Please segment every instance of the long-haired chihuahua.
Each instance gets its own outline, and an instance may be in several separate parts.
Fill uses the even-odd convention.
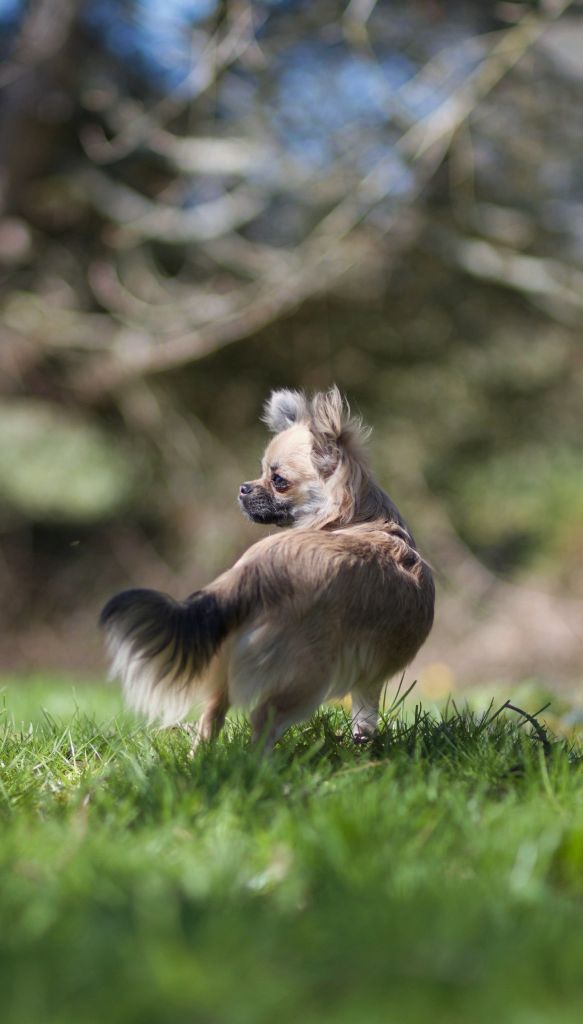
[[[307,718],[324,700],[352,695],[352,734],[357,743],[370,738],[376,730],[381,692],[386,681],[410,663],[431,630],[434,611],[433,577],[397,507],[372,479],[363,449],[369,431],[351,413],[337,387],[308,399],[303,393],[287,390],[274,391],[265,406],[264,420],[275,435],[264,453],[260,478],[240,485],[238,504],[252,521],[284,528],[255,543],[232,567],[207,586],[180,602],[155,590],[133,589],[115,595],[100,615],[112,661],[112,674],[121,678],[128,706],[165,726],[181,721],[196,700],[205,702],[195,735],[195,744],[218,736],[230,705],[251,708],[252,735],[270,749],[287,727]]]

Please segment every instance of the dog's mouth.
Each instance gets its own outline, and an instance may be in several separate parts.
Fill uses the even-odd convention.
[[[245,495],[239,495],[239,503],[242,510],[253,522],[264,525],[290,526],[294,521],[291,502],[277,502],[268,492],[258,493],[252,493]]]

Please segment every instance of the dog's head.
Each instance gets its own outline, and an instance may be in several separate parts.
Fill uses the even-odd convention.
[[[284,390],[273,392],[266,404],[263,419],[275,434],[263,457],[261,478],[241,484],[239,495],[240,508],[256,523],[290,526],[335,520],[343,508],[342,520],[349,521],[354,512],[356,494],[365,476],[365,464],[360,445],[367,435],[359,420],[351,418],[348,405],[334,386],[328,392],[316,394],[310,401],[303,393]]]

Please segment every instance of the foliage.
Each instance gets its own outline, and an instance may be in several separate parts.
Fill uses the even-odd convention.
[[[5,515],[24,512],[32,518],[61,520],[64,516],[70,522],[109,516],[128,503],[138,468],[121,451],[114,438],[82,418],[57,412],[51,403],[13,401],[0,408],[0,431],[3,441],[0,457],[0,487],[2,491]]]
[[[526,450],[501,454],[496,458],[482,462],[479,469],[467,470],[459,481],[452,504],[458,513],[456,517],[461,533],[476,550],[483,550],[491,562],[520,564],[521,560],[529,561],[533,558],[552,560],[561,564],[568,560],[571,571],[581,549],[581,525],[583,521],[583,478],[581,474],[579,453],[568,449],[555,449],[554,453],[540,449]]]
[[[319,388],[336,381],[374,426],[373,455],[380,481],[397,501],[456,605],[443,617],[466,635],[494,613],[482,601],[487,589],[493,609],[502,608],[508,581],[555,593],[554,610],[533,616],[504,606],[502,619],[517,624],[513,651],[531,651],[529,665],[505,662],[504,673],[575,677],[581,658],[573,622],[580,619],[580,346],[583,234],[580,212],[582,0],[365,2],[341,0],[220,0],[0,0],[1,51],[5,61],[0,103],[0,426],[5,426],[0,466],[1,649],[8,664],[97,664],[93,636],[97,608],[113,589],[136,582],[187,594],[208,581],[253,539],[234,508],[237,485],[250,476],[264,440],[256,425],[265,394],[276,385]],[[483,659],[493,648],[488,639],[459,674],[482,679]],[[545,658],[525,634],[532,618],[550,637]]]
[[[268,762],[250,748],[247,725],[234,719],[223,740],[190,761],[184,732],[154,733],[121,716],[107,718],[113,699],[98,688],[78,691],[75,713],[39,713],[38,691],[18,692],[10,685],[0,735],[2,836],[0,844],[3,883],[0,899],[0,963],[4,1020],[83,1021],[219,1022],[298,1021],[471,1021],[512,1020],[575,1022],[580,1016],[582,943],[583,791],[579,750],[523,729],[517,717],[450,710],[442,717],[396,709],[372,749],[353,749],[342,711],[329,710],[289,733]]]

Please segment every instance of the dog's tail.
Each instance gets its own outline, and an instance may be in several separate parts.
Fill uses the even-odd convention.
[[[158,591],[145,589],[132,589],[117,594],[105,605],[100,618],[112,664],[111,675],[121,679],[126,701],[130,708],[163,725],[169,725],[180,720],[188,711],[196,695],[197,680],[230,631],[243,617],[243,603],[221,591],[203,590],[195,593],[182,602]]]

